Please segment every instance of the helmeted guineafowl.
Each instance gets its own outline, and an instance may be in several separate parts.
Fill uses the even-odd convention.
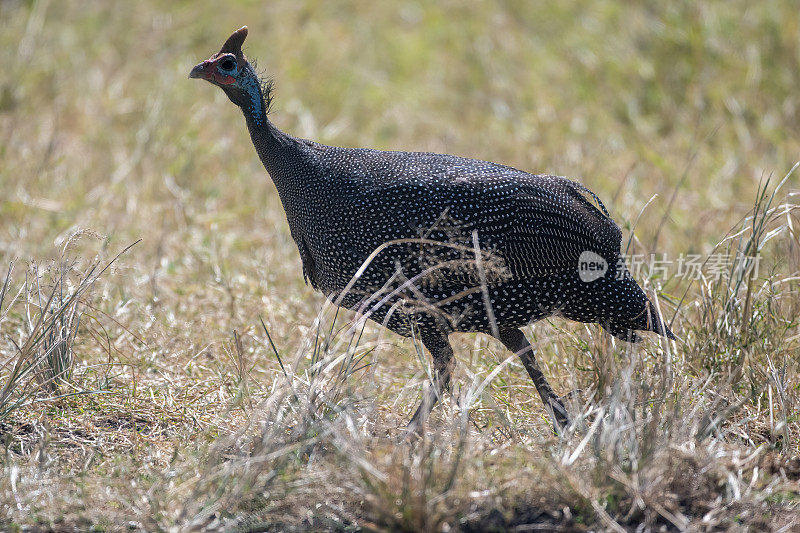
[[[269,122],[270,86],[261,81],[241,50],[248,29],[244,26],[231,35],[218,53],[193,68],[189,78],[202,78],[222,88],[231,101],[242,109],[255,149],[278,190],[292,236],[299,249],[305,278],[329,299],[351,309],[357,309],[401,336],[417,335],[432,355],[435,375],[408,427],[418,431],[449,382],[454,360],[448,335],[453,332],[481,332],[493,335],[521,358],[557,428],[569,423],[564,405],[548,384],[520,327],[547,316],[558,315],[577,321],[601,323],[611,334],[629,341],[637,340],[635,330],[651,331],[675,338],[620,259],[621,232],[597,197],[582,185],[562,177],[531,174],[493,163],[440,154],[331,147],[286,135]]]

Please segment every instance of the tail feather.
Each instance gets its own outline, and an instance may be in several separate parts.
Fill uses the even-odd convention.
[[[658,310],[624,265],[613,265],[603,277],[592,281],[576,284],[581,290],[573,296],[574,300],[561,310],[566,318],[583,322],[598,322],[612,335],[627,342],[640,342],[643,338],[636,332],[643,331],[654,332],[669,339],[677,338],[667,325]]]
[[[647,296],[644,291],[633,278],[625,266],[621,276],[617,276],[612,290],[615,294],[620,295],[624,303],[618,307],[628,312],[617,312],[609,321],[607,328],[610,333],[618,338],[632,342],[638,342],[642,339],[634,332],[639,331],[651,331],[672,340],[676,338],[666,323],[658,309]]]
[[[634,343],[638,343],[642,341],[642,337],[636,333],[635,329],[611,322],[603,325],[604,329],[613,336],[627,342]]]
[[[604,325],[605,329],[612,335],[628,342],[636,343],[641,342],[642,338],[635,332],[640,331],[649,331],[654,332],[669,339],[677,340],[676,336],[666,324],[662,316],[659,315],[649,299],[645,308],[642,313],[632,320],[626,322],[612,321]]]

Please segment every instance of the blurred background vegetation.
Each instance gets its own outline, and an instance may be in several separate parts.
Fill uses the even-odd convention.
[[[94,448],[119,461],[115,453],[163,453],[155,464],[198,435],[226,431],[242,417],[219,418],[224,406],[236,397],[237,353],[248,354],[254,381],[272,379],[278,366],[262,354],[262,316],[281,352],[294,353],[301,348],[324,300],[303,284],[297,255],[278,198],[250,143],[241,114],[218,89],[186,78],[191,67],[215,52],[232,30],[246,24],[251,31],[243,51],[277,87],[271,120],[284,131],[327,144],[441,152],[494,161],[528,171],[574,177],[599,194],[628,237],[635,222],[635,250],[641,253],[708,253],[751,211],[760,182],[770,176],[782,178],[800,157],[800,12],[795,1],[630,2],[599,0],[563,3],[516,1],[207,1],[26,1],[0,0],[0,62],[7,73],[0,78],[0,267],[16,261],[16,276],[9,294],[22,287],[27,267],[66,257],[80,266],[111,258],[132,242],[142,239],[106,272],[76,336],[75,390],[101,389],[112,394],[71,404],[32,405],[19,415],[18,424],[45,416],[53,432],[83,419]],[[374,394],[392,428],[401,425],[416,398],[420,367],[410,344],[393,337],[380,345]],[[594,354],[601,343],[584,329],[557,322],[570,336],[535,328],[549,346],[540,356],[562,390],[567,376],[585,386],[604,372]],[[798,288],[792,278],[800,269],[797,218],[785,216],[780,237],[772,242],[761,276],[780,275],[786,282],[770,296],[787,297]],[[520,368],[501,373],[494,395],[512,420],[536,418],[535,430],[546,435],[548,427]],[[458,349],[460,364],[477,373],[494,369],[506,356],[484,339],[465,338]],[[798,340],[793,306],[771,308],[784,328],[751,361],[771,352],[796,357]],[[695,342],[681,357],[683,369],[721,370],[706,361],[713,331],[679,315],[684,332],[697,327]],[[3,338],[22,339],[31,319],[13,308],[0,328]],[[660,279],[670,316],[686,285]],[[70,445],[61,472],[69,472],[90,453]],[[792,174],[778,196],[781,201],[798,190],[800,175]],[[147,429],[109,421],[109,412],[125,420],[142,420]],[[126,437],[101,436],[111,427],[133,431]],[[704,301],[696,286],[688,299],[698,309]],[[231,331],[244,332],[243,353],[231,338]],[[751,383],[758,396],[768,371]],[[12,345],[3,339],[4,358],[14,356]],[[795,417],[791,443],[783,448],[797,450]],[[790,390],[796,396],[797,379],[790,369]],[[774,437],[750,437],[753,447]],[[403,406],[389,401],[402,392]]]

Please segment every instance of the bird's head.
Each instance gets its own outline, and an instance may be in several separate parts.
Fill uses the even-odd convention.
[[[263,83],[243,53],[241,47],[248,33],[248,28],[243,26],[232,34],[223,45],[219,52],[194,67],[189,74],[189,78],[195,78],[204,79],[221,88],[233,103],[239,106],[248,114],[258,122],[262,120],[269,106],[269,82]]]

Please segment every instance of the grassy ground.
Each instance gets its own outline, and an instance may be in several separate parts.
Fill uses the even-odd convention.
[[[580,2],[570,7],[524,2],[292,2],[142,2],[0,2],[0,57],[6,73],[0,80],[0,259],[0,288],[0,432],[3,442],[0,528],[8,530],[228,529],[583,530],[792,530],[800,527],[800,297],[800,218],[796,210],[800,173],[790,171],[800,155],[800,17],[793,2]],[[653,292],[682,340],[629,346],[612,341],[599,328],[552,319],[527,330],[557,391],[583,390],[570,407],[578,422],[574,431],[556,438],[524,369],[496,343],[480,335],[454,336],[458,363],[453,393],[435,413],[425,440],[414,447],[394,443],[419,396],[429,366],[416,345],[333,309],[302,283],[299,259],[275,191],[255,155],[238,111],[214,88],[185,77],[242,23],[251,27],[246,50],[277,83],[273,121],[286,131],[330,144],[446,152],[502,162],[525,170],[577,177],[601,197],[622,227],[634,260],[656,252],[660,263],[637,269],[636,278]],[[705,259],[699,280],[680,272],[678,260],[691,254]],[[760,256],[757,271],[743,261]]]

